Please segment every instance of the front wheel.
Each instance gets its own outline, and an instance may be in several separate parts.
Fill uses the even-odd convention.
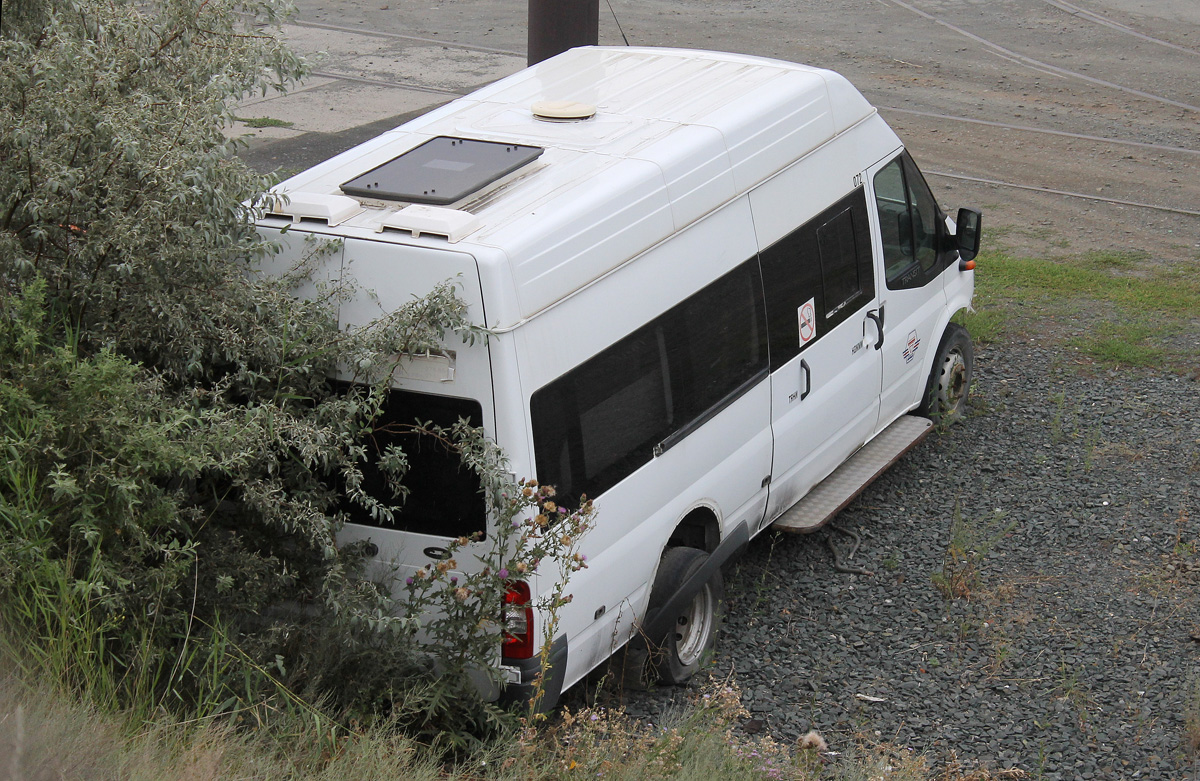
[[[974,352],[970,334],[964,327],[956,323],[950,323],[945,331],[931,370],[923,400],[917,413],[938,422],[951,423],[964,417],[973,373]]]
[[[673,685],[687,682],[708,658],[714,645],[724,599],[723,579],[718,568],[709,579],[679,610],[665,636],[659,639],[651,650],[650,659],[659,682]],[[709,555],[698,549],[683,547],[673,547],[664,552],[651,594],[652,605],[665,603],[687,580],[707,562]]]

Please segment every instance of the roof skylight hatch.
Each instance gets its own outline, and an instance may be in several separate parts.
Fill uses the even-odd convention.
[[[448,205],[464,198],[536,159],[544,151],[542,147],[439,136],[341,185],[341,190],[348,195],[423,204]]]

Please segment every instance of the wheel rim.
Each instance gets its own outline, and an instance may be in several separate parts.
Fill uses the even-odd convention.
[[[706,584],[693,598],[686,612],[679,616],[675,630],[676,653],[682,666],[689,666],[699,661],[706,649],[713,629],[714,613],[713,597],[710,587]]]
[[[943,413],[953,413],[957,412],[967,393],[967,368],[961,351],[956,350],[948,354],[939,379],[939,400]]]

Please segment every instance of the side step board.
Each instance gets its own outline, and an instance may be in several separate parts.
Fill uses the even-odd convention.
[[[902,456],[928,435],[933,426],[932,420],[905,414],[866,444],[794,505],[773,522],[773,528],[783,531],[803,533],[814,531],[840,512],[871,483]]]

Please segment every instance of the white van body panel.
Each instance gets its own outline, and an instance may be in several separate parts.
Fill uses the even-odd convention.
[[[768,518],[774,518],[795,503],[877,432],[881,367],[880,354],[868,346],[875,337],[873,327],[861,315],[837,326],[827,335],[817,323],[818,340],[790,362],[772,373],[772,414],[775,431],[775,453]],[[761,247],[768,248],[861,184],[863,162],[901,148],[899,140],[877,113],[779,172],[749,193],[756,236]],[[878,306],[872,302],[862,312]]]
[[[724,528],[745,522],[757,529],[765,508],[764,478],[771,473],[771,453],[769,386],[766,379],[687,438],[686,446],[671,448],[596,498],[597,522],[586,538],[589,567],[573,576],[571,586],[576,599],[563,610],[562,625],[568,637],[589,637],[582,645],[572,638],[567,679],[580,677],[629,639],[633,620],[644,612],[649,590],[662,549],[681,518],[697,505],[709,508]],[[524,369],[522,381],[529,395],[643,324],[648,316],[675,305],[758,251],[748,226],[751,217],[745,196],[719,210],[572,296],[569,305],[553,307],[516,330],[519,363]],[[534,451],[531,431],[526,446]],[[593,618],[603,606],[603,618]]]
[[[461,98],[291,178],[277,192],[338,210],[336,225],[309,219],[281,202],[259,229],[285,245],[282,254],[264,264],[263,273],[282,274],[305,254],[305,235],[345,240],[297,294],[318,297],[322,280],[353,279],[365,289],[340,310],[343,325],[364,325],[451,279],[458,285],[473,321],[491,329],[492,336],[469,347],[448,336],[443,355],[412,363],[393,377],[397,390],[480,403],[483,429],[506,450],[515,477],[539,477],[535,399],[569,374],[742,270],[761,282],[760,254],[842,199],[858,192],[870,215],[871,253],[881,249],[870,174],[903,150],[899,139],[850,83],[831,71],[745,55],[666,49],[586,47],[569,51]],[[592,496],[599,512],[583,546],[590,566],[571,577],[572,602],[561,610],[559,633],[568,642],[563,687],[571,685],[627,641],[645,615],[662,550],[690,523],[710,544],[756,534],[897,415],[919,403],[908,390],[883,393],[901,339],[889,332],[883,351],[869,314],[898,300],[883,285],[881,268],[875,268],[876,286],[858,309],[781,366],[757,368],[747,380],[654,447],[654,452]],[[450,204],[424,210],[458,228],[453,236],[430,233],[438,219],[405,229],[404,202],[344,195],[341,185],[439,136],[540,147],[541,156]],[[446,537],[349,523],[340,538],[375,542],[380,573],[395,563],[403,574],[427,562],[425,549],[445,545]],[[972,276],[950,267],[927,303],[941,329],[955,309],[970,304]],[[531,105],[546,100],[571,100],[595,105],[596,115],[583,121],[546,121],[533,116]],[[617,395],[595,420],[636,428],[638,413]],[[666,347],[660,390],[632,377],[629,396],[659,393],[673,410]],[[903,371],[926,374],[941,330]],[[757,298],[753,336],[766,350],[765,292]],[[530,580],[535,599],[550,587],[545,577]]]

